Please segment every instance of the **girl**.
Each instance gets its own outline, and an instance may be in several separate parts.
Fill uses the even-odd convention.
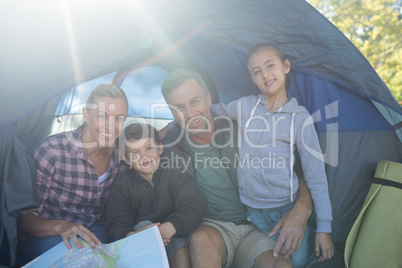
[[[248,58],[248,67],[252,80],[260,90],[261,94],[257,96],[248,96],[227,104],[212,105],[211,109],[216,113],[226,115],[238,122],[243,133],[239,133],[239,148],[240,160],[238,168],[239,191],[242,202],[248,207],[249,220],[265,233],[269,233],[280,218],[290,210],[297,195],[298,187],[298,180],[293,168],[295,157],[294,153],[296,148],[299,153],[306,182],[312,196],[316,212],[317,231],[315,246],[315,251],[319,261],[330,259],[334,253],[334,246],[330,235],[332,216],[324,163],[315,129],[310,115],[304,107],[298,105],[296,99],[289,99],[287,95],[287,76],[290,70],[290,62],[280,50],[271,44],[261,43],[251,49]],[[319,152],[319,156],[310,154],[311,150]],[[299,266],[293,262],[295,268]]]

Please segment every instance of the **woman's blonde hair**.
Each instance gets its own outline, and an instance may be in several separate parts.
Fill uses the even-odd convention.
[[[128,109],[128,101],[127,97],[125,93],[122,89],[117,86],[113,84],[102,84],[98,86],[91,92],[91,93],[89,97],[88,96],[87,104],[94,104],[96,99],[100,97],[107,97],[115,99],[119,99],[117,98],[123,99],[126,103]]]

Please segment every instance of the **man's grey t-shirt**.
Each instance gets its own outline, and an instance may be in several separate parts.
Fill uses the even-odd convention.
[[[184,143],[186,148],[191,155],[195,166],[196,173],[195,177],[197,187],[204,199],[207,205],[204,217],[216,220],[234,222],[245,221],[247,211],[245,206],[241,203],[237,186],[230,177],[229,168],[235,168],[230,166],[228,159],[222,158],[218,149],[210,143],[208,145],[185,141]]]

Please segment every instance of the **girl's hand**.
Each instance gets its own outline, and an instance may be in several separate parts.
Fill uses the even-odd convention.
[[[331,259],[334,255],[334,245],[330,233],[324,233],[318,232],[317,234],[316,232],[315,245],[315,249],[316,255],[318,258],[317,262],[318,261],[323,261]],[[321,254],[320,256],[320,252],[321,250]]]

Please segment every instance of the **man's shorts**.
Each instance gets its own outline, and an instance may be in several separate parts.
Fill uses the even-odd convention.
[[[217,229],[222,235],[226,244],[228,259],[225,267],[236,267],[243,268],[252,267],[255,259],[262,253],[269,250],[273,250],[275,247],[276,241],[267,235],[258,230],[252,223],[235,225],[236,223],[213,220],[204,218],[202,225],[208,225]]]

